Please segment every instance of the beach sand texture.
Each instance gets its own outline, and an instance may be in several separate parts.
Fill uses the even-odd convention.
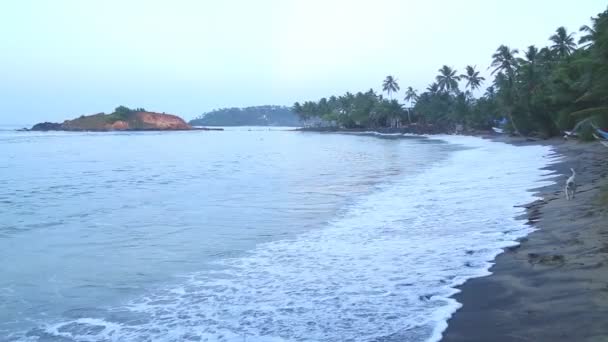
[[[555,173],[556,184],[536,189],[543,199],[526,205],[527,213],[525,219],[539,229],[522,240],[520,245],[510,248],[497,257],[495,265],[491,269],[492,275],[467,281],[455,297],[463,306],[450,320],[442,341],[494,341],[608,341],[608,179],[608,149],[598,143],[582,143],[553,140],[545,142],[535,142],[506,138],[497,138],[503,141],[516,144],[542,143],[554,145],[556,151],[565,158],[546,169]],[[578,191],[574,200],[566,201],[563,188],[572,166],[577,172]]]

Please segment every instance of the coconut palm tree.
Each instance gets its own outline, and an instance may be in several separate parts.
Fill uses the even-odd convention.
[[[503,106],[504,104],[505,113],[508,117],[516,134],[521,135],[513,116],[515,98],[513,81],[518,64],[518,62],[515,56],[519,51],[515,49],[511,49],[505,45],[501,45],[493,55],[493,59],[491,67],[495,67],[491,74],[498,72],[497,76],[495,77],[494,84],[497,88],[501,90]]]
[[[493,60],[491,66],[491,67],[495,67],[491,74],[495,74],[497,72],[504,72],[507,77],[512,78],[514,74],[515,70],[517,66],[517,61],[515,56],[519,51],[516,49],[511,49],[505,45],[501,45],[492,56]]]
[[[489,86],[486,90],[484,94],[485,97],[490,99],[495,97],[496,95],[496,91],[495,86]]]
[[[397,100],[393,99],[386,103],[381,104],[386,107],[387,117],[391,128],[395,127],[399,127],[402,119],[403,109],[401,105]]]
[[[576,49],[576,44],[573,35],[567,33],[566,29],[562,26],[557,29],[555,34],[549,38],[554,44],[550,47],[552,52],[561,58],[569,57]]]
[[[432,94],[434,95],[435,94],[439,92],[439,86],[437,82],[434,82],[427,86],[426,90]]]
[[[302,106],[299,102],[295,102],[292,108],[292,111],[302,119],[304,117],[303,113],[304,114]]]
[[[417,92],[410,86],[406,89],[405,97],[404,100],[409,103],[415,103],[415,102],[418,98]]]
[[[521,64],[535,64],[540,54],[538,49],[534,45],[530,45],[526,51],[524,53],[524,58],[518,58],[518,62]]]
[[[440,69],[439,68],[440,75],[436,76],[436,81],[441,91],[451,92],[452,91],[456,92],[458,89],[458,82],[460,79],[460,77],[456,75],[457,71],[445,65]]]
[[[411,105],[408,109],[407,107],[408,122],[411,123],[411,117],[410,115],[411,109],[417,100],[418,98],[417,92],[410,86],[409,86],[406,91],[404,100]]]
[[[471,90],[475,90],[479,88],[485,79],[484,77],[479,76],[479,71],[476,71],[474,66],[467,65],[466,70],[466,74],[461,74],[463,75],[459,76],[467,81],[466,86],[466,88],[470,88]]]
[[[383,91],[387,92],[390,99],[392,99],[391,94],[400,90],[400,88],[397,82],[397,79],[390,75],[388,76],[387,76],[382,85],[382,87]]]
[[[502,109],[501,112],[508,117],[509,121],[513,127],[514,131],[517,135],[522,135],[514,118],[513,113],[515,105],[515,88],[513,82],[511,78],[501,71],[496,76],[493,84],[494,88],[499,90],[496,94],[497,98],[501,104]]]
[[[544,53],[537,48],[533,45],[530,45],[524,53],[524,58],[518,58],[518,63],[520,67],[519,72],[521,82],[525,83],[529,92],[534,92],[540,80],[544,59],[548,57],[546,53]]]
[[[578,43],[581,48],[585,49],[591,46],[594,41],[597,34],[595,30],[591,27],[587,25],[584,25],[580,27],[579,31],[582,32],[586,33],[586,34],[580,37]],[[594,22],[597,18],[591,18]]]

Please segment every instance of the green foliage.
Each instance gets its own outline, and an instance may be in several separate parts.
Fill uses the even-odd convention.
[[[461,75],[460,76],[461,79],[466,80],[466,88],[470,88],[471,90],[475,90],[479,88],[485,79],[484,77],[479,76],[479,71],[476,71],[474,66],[467,65],[466,69],[466,73]]]
[[[460,76],[456,76],[457,71],[445,65],[440,69],[439,68],[440,75],[436,76],[436,81],[440,91],[458,93],[458,81],[460,81]]]
[[[257,106],[241,108],[225,108],[219,109],[206,113],[195,119],[190,121],[190,124],[196,126],[299,126],[299,119],[296,114],[302,110],[302,106],[298,103],[291,108],[280,106]]]
[[[517,61],[515,56],[519,51],[516,49],[513,50],[508,47],[502,44],[492,56],[492,61],[491,65],[494,69],[492,74],[499,72],[505,74],[511,80],[517,66]]]
[[[347,93],[339,97],[333,96],[328,99],[323,98],[318,101],[308,101],[301,104],[298,103],[294,104],[293,110],[299,115],[304,123],[308,125],[329,126],[336,126],[344,128],[363,128],[370,127],[374,128],[385,127],[399,127],[407,117],[407,114],[397,100],[391,100],[383,99],[381,95],[377,95],[372,89],[367,92],[359,92],[355,94]]]
[[[401,89],[400,88],[397,82],[397,79],[390,75],[388,76],[387,76],[382,85],[382,87],[383,91],[387,92],[389,96],[390,99],[393,92],[397,92]]]
[[[133,110],[125,106],[121,106],[123,105],[116,107],[113,114],[119,115],[123,115],[125,116],[132,112],[133,112]]]
[[[110,123],[114,123],[114,122],[123,120],[127,120],[129,115],[130,114],[137,111],[121,105],[115,108],[114,112],[106,116],[106,122]]]
[[[552,52],[561,58],[569,57],[576,49],[576,44],[574,41],[573,35],[567,33],[566,29],[562,26],[557,29],[555,34],[550,37],[550,39],[554,44],[550,47]]]
[[[485,80],[473,66],[466,66],[465,73],[458,75],[456,70],[446,65],[441,68],[433,83],[419,94],[411,87],[407,88],[404,98],[411,108],[403,109],[396,100],[386,100],[372,90],[366,93],[346,94],[342,96],[295,104],[293,109],[303,120],[349,128],[358,127],[392,127],[407,123],[421,123],[430,124],[448,131],[460,124],[469,129],[489,129],[498,121],[508,120],[505,128],[514,134],[547,137],[559,135],[565,130],[576,130],[584,138],[592,138],[592,125],[608,128],[608,10],[592,18],[591,25],[582,25],[578,48],[573,35],[561,26],[550,36],[546,47],[529,46],[521,52],[501,44],[492,56],[491,67],[494,79],[482,97],[476,98],[468,91],[476,91]],[[389,97],[400,89],[394,76],[387,76],[382,85],[382,90],[388,93]],[[463,92],[458,87],[462,80],[467,91]]]

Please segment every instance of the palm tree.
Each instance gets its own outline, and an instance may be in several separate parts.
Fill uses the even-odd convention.
[[[496,94],[497,98],[502,105],[504,111],[503,113],[508,117],[509,121],[513,127],[514,131],[517,135],[521,135],[516,122],[513,115],[515,98],[513,82],[511,78],[504,73],[500,71],[496,76],[494,80],[494,88],[499,90]]]
[[[397,79],[390,75],[388,76],[387,76],[382,85],[383,89],[383,91],[387,91],[389,98],[391,98],[392,100],[391,93],[396,92],[400,90],[400,88],[397,82]]]
[[[408,120],[410,124],[411,122],[411,118],[410,113],[411,109],[417,100],[418,98],[417,92],[410,86],[409,86],[406,91],[404,100],[408,103],[410,103],[410,107],[408,109],[407,107]]]
[[[501,45],[492,56],[493,60],[491,66],[495,68],[491,73],[494,74],[499,71],[504,72],[511,79],[517,66],[517,61],[514,56],[519,52],[517,49],[511,49],[505,45]]]
[[[534,45],[530,45],[526,51],[525,50],[524,55],[525,59],[518,59],[519,62],[525,64],[535,64],[540,54],[538,49]]]
[[[406,89],[405,97],[404,100],[409,103],[415,103],[415,102],[418,98],[417,92],[410,86]]]
[[[501,90],[504,105],[506,113],[511,123],[516,134],[521,135],[513,116],[514,105],[515,99],[513,83],[515,72],[518,66],[518,62],[515,56],[519,51],[515,49],[511,49],[505,45],[501,45],[493,55],[493,60],[491,66],[495,68],[492,72],[492,74],[499,72],[495,78],[494,85]]]
[[[458,81],[460,80],[460,76],[456,76],[457,71],[445,65],[440,69],[439,68],[440,75],[436,76],[436,81],[438,85],[440,90],[448,92],[452,91],[456,92],[458,89]]]
[[[476,71],[474,66],[467,66],[466,69],[466,74],[461,74],[463,75],[459,76],[467,81],[466,86],[466,87],[472,89],[470,90],[475,90],[480,87],[482,82],[486,80],[485,79],[484,77],[479,76],[479,71]]]
[[[485,97],[490,99],[495,97],[496,93],[495,86],[489,86],[484,94]]]
[[[519,58],[517,59],[520,66],[519,75],[521,75],[521,81],[527,84],[528,90],[530,92],[534,92],[537,86],[540,81],[541,71],[544,64],[544,59],[548,57],[547,54],[537,48],[532,44],[524,53],[524,58]]]
[[[576,48],[576,44],[572,34],[568,34],[565,28],[563,26],[556,29],[556,34],[552,35],[549,39],[555,44],[551,46],[551,51],[557,54],[561,58],[568,57],[574,52]]]
[[[435,93],[436,95],[439,91],[439,86],[437,82],[434,82],[427,87],[427,91],[434,95]]]
[[[301,117],[303,116],[303,109],[300,103],[299,102],[295,102],[292,108],[292,111],[296,114]]]
[[[386,108],[390,125],[391,128],[396,127],[400,127],[400,125],[402,118],[403,109],[402,107],[397,100],[393,99],[386,103]]]
[[[544,57],[544,53],[539,50],[538,48],[531,44],[524,53],[524,58],[517,58],[518,66],[521,67],[519,71],[528,72],[524,69],[530,69],[534,70],[538,65],[539,67],[540,62]]]
[[[579,31],[581,32],[585,32],[586,34],[585,35],[580,37],[578,43],[583,49],[587,48],[592,45],[592,44],[595,40],[597,33],[594,29],[587,25],[584,25],[580,27]],[[597,18],[591,18],[594,22]]]

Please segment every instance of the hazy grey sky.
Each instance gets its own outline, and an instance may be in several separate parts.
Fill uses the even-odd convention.
[[[580,25],[589,23],[589,18],[606,9],[605,0],[419,0],[368,0],[269,0],[215,1],[193,0],[8,0],[0,2],[0,123],[31,124],[40,121],[60,121],[83,114],[111,111],[118,104],[177,114],[187,119],[214,108],[268,104],[290,105],[295,102],[372,88],[379,90],[382,79],[389,74],[395,75],[403,89],[409,85],[422,90],[431,82],[443,63],[462,71],[467,64],[477,65],[486,75],[492,52],[502,43],[521,50],[532,43],[542,47],[556,28],[563,25],[570,31],[577,31]]]

